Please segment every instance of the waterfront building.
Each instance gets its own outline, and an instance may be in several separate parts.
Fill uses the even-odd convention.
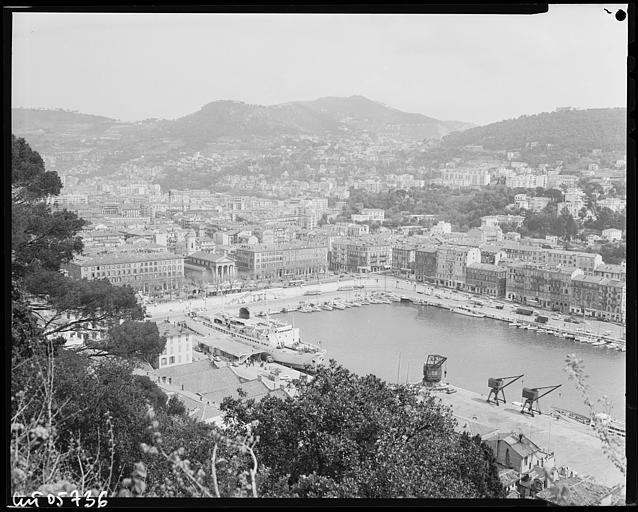
[[[146,293],[154,293],[179,289],[184,279],[184,256],[164,252],[158,253],[127,252],[88,256],[79,256],[66,265],[69,277],[76,279],[86,279],[90,280],[106,278],[115,285],[129,285],[136,290]]]
[[[338,239],[333,242],[331,254],[331,270],[364,273],[367,272],[375,272],[392,269],[392,250],[393,244],[389,239],[378,237],[367,237],[369,238],[351,239]]]
[[[570,312],[602,320],[624,323],[626,319],[626,284],[620,281],[598,276],[581,275],[573,278],[571,282],[571,303]]]
[[[497,464],[506,468],[512,469],[522,475],[530,474],[536,468],[550,467],[554,466],[554,454],[542,449],[530,439],[522,433],[505,433],[497,431],[491,434],[486,435],[482,439],[493,451]],[[543,482],[543,488],[549,483]]]
[[[583,271],[577,268],[559,267],[551,267],[519,261],[515,261],[507,264],[506,295],[507,299],[524,304],[533,305],[546,309],[560,311],[567,314],[570,310],[571,294],[571,281],[575,276],[583,275]]]
[[[235,260],[225,255],[202,251],[198,251],[185,257],[184,264],[184,268],[185,276],[190,277],[198,281],[218,283],[232,281],[236,276]]]
[[[620,281],[626,281],[626,266],[622,265],[610,264],[602,264],[597,266],[594,272],[595,276],[603,277]]]
[[[308,241],[272,245],[258,244],[250,246],[241,246],[236,249],[235,256],[236,268],[238,273],[253,279],[268,279],[299,276],[307,276],[327,273],[328,261],[328,243]]]
[[[415,258],[416,246],[411,244],[402,244],[400,245],[395,245],[392,249],[392,268],[404,274],[412,275],[414,273],[415,265]]]
[[[415,251],[415,277],[418,282],[436,282],[437,258],[437,246],[419,246]]]
[[[472,263],[467,266],[466,273],[466,288],[472,292],[495,297],[505,297],[506,287],[506,279],[507,271],[506,267],[492,264],[482,263]]]
[[[160,369],[172,366],[192,363],[193,347],[193,334],[187,329],[167,321],[158,324],[158,329],[160,336],[165,337],[166,341],[165,348],[159,356],[156,366]]]
[[[474,263],[480,263],[481,258],[480,251],[477,247],[473,247],[457,245],[446,244],[438,247],[437,252],[437,261],[436,280],[437,284],[448,287],[461,289],[464,286],[466,278],[466,271],[467,265]]]

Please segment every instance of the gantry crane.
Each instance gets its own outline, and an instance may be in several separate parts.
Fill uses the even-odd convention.
[[[534,388],[528,388],[524,387],[522,392],[522,396],[525,400],[525,401],[521,410],[521,413],[529,414],[533,417],[535,412],[542,414],[539,407],[538,400],[542,397],[561,387],[561,385],[555,385],[553,386],[549,386]],[[541,394],[539,394],[539,391],[544,389],[548,390]],[[536,403],[537,409],[532,408]],[[529,409],[526,412],[526,406]]]
[[[430,386],[438,384],[441,380],[442,376],[442,367],[448,357],[434,354],[429,354],[423,368],[423,383]]]
[[[524,376],[524,374],[519,375],[507,377],[495,378],[488,378],[488,386],[490,389],[487,400],[488,403],[495,403],[498,407],[501,400],[505,404],[506,402],[504,393],[503,389],[518,380]],[[499,398],[499,392],[502,396],[502,398]],[[493,394],[494,398],[494,401],[491,400]]]

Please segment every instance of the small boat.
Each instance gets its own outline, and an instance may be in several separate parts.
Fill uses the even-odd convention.
[[[521,327],[521,324],[516,321],[512,322],[511,321],[508,325],[511,327],[515,327],[516,328]]]
[[[602,341],[594,341],[596,342],[592,343],[592,346],[599,346],[606,345],[606,342]]]
[[[530,324],[531,325],[527,325],[527,329],[530,330],[534,331],[538,330],[538,327]]]
[[[548,330],[543,328],[539,328],[537,331],[537,333],[547,333],[548,331]]]
[[[326,303],[325,303],[320,307],[324,310],[328,311],[332,311],[333,309],[333,308],[330,304]]]
[[[315,310],[311,307],[307,305],[303,305],[298,311],[304,313],[310,313],[314,311]]]
[[[346,306],[341,302],[337,300],[334,300],[331,305],[335,309],[342,310],[346,309]]]
[[[350,301],[350,306],[355,307],[361,307],[362,305],[362,304],[358,302],[353,300],[354,301]]]
[[[479,313],[475,312],[463,307],[456,307],[451,310],[451,311],[468,316],[477,317],[483,318],[486,315]]]

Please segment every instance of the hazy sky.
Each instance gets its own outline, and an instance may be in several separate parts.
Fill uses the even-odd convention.
[[[626,98],[627,21],[620,22],[603,10],[614,11],[627,5],[552,5],[548,14],[535,15],[292,15],[40,13],[13,13],[12,105],[18,107],[64,108],[126,120],[139,120],[151,117],[174,118],[196,111],[213,100],[230,99],[265,105],[322,97],[360,95],[409,112],[417,112],[444,120],[460,120],[482,124],[570,105],[583,108],[625,106]]]

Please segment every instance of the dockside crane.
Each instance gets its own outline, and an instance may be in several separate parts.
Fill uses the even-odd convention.
[[[423,384],[427,386],[435,386],[439,384],[443,375],[443,365],[447,359],[447,357],[436,354],[429,354],[423,368]]]
[[[488,403],[493,403],[499,406],[499,402],[506,403],[504,392],[503,389],[520,379],[525,375],[523,374],[520,375],[507,377],[493,378],[488,378],[488,386],[490,389],[487,400]],[[499,398],[499,392],[502,396],[502,398]],[[494,396],[494,400],[492,400],[492,395]]]
[[[525,401],[521,410],[521,413],[525,414],[529,414],[534,418],[534,411],[541,415],[540,407],[537,401],[542,397],[561,387],[561,385],[555,385],[553,386],[549,386],[534,388],[528,388],[524,387],[522,393],[522,397]],[[539,394],[540,390],[548,390],[543,393]],[[537,409],[534,409],[534,404],[536,404]],[[529,410],[526,411],[526,406]]]

